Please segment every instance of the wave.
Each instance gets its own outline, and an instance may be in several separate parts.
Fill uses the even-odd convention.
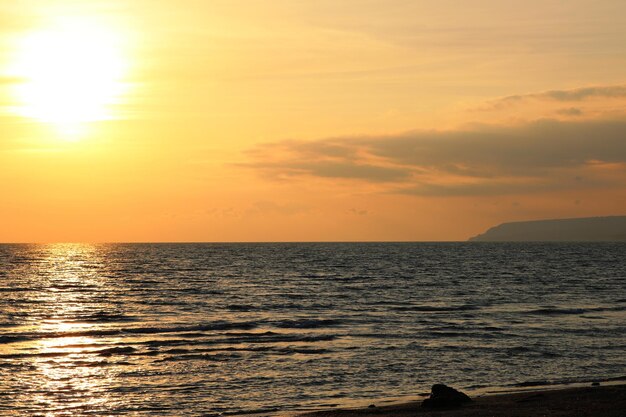
[[[62,292],[66,290],[96,290],[99,288],[95,285],[77,284],[61,283],[57,283],[48,287],[48,290],[58,291]]]
[[[221,321],[208,324],[204,324],[187,326],[165,327],[135,327],[111,329],[86,330],[80,331],[48,332],[26,332],[0,336],[0,344],[33,340],[72,337],[91,337],[114,336],[136,335],[177,333],[219,331],[240,329],[241,330],[250,330],[258,327],[259,322],[233,322]]]
[[[226,306],[227,309],[231,311],[246,312],[255,311],[259,309],[257,306],[249,305],[231,304]]]
[[[446,306],[418,305],[420,306],[396,306],[391,308],[392,310],[399,311],[405,311],[428,312],[445,312],[464,311],[479,310],[481,307],[474,305]]]
[[[170,362],[177,362],[195,360],[222,362],[243,358],[242,352],[259,351],[258,349],[243,349],[239,350],[235,349],[223,349],[218,353],[203,350],[169,350],[160,353],[168,356],[154,360],[155,363]],[[291,355],[295,354],[308,355],[319,355],[331,352],[326,349],[287,347],[281,348],[275,348],[263,349],[263,353],[271,355]]]
[[[57,316],[46,316],[41,318],[44,320],[61,320],[65,323],[106,323],[125,322],[138,321],[138,317],[124,314],[122,313],[111,313],[103,311],[99,311],[88,314],[81,314],[70,316],[65,316],[61,317]]]
[[[172,356],[160,359],[155,360],[154,363],[171,362],[175,361],[198,360],[220,362],[224,362],[228,361],[232,359],[240,359],[242,356],[239,354],[234,353],[230,354],[206,354],[201,353],[197,354],[189,354],[177,356]]]
[[[275,413],[282,410],[280,408],[274,407],[267,407],[263,408],[253,409],[245,410],[247,409],[240,410],[228,411],[224,411],[215,415],[222,416],[248,415],[256,414],[260,414],[264,415],[268,413]],[[203,414],[203,416],[209,417],[213,417],[211,414],[207,415]]]
[[[132,354],[138,351],[134,348],[129,346],[125,346],[123,347],[116,347],[104,349],[96,351],[97,354],[101,356],[125,355]]]
[[[134,316],[128,315],[121,313],[108,313],[104,311],[99,311],[83,317],[79,317],[80,320],[100,322],[109,322],[132,321],[136,321],[138,317]]]
[[[0,344],[13,343],[31,340],[31,338],[27,336],[21,335],[4,335],[0,336]]]
[[[341,320],[333,319],[301,319],[297,320],[291,320],[271,321],[268,323],[278,328],[297,329],[313,329],[334,326],[336,326],[343,323]]]
[[[588,313],[597,312],[620,311],[626,311],[626,306],[618,306],[614,307],[583,307],[577,308],[575,307],[571,308],[549,307],[531,310],[523,312],[523,314],[536,315],[578,315]]]
[[[22,287],[0,287],[0,292],[18,292],[35,291],[39,290],[38,288]]]
[[[549,358],[554,358],[563,356],[557,353],[545,350],[533,348],[525,346],[516,346],[514,347],[506,348],[502,350],[507,356],[512,356],[521,355],[538,357]],[[494,350],[500,350],[499,348]]]
[[[588,310],[583,308],[544,308],[540,309],[532,310],[525,312],[526,314],[537,315],[573,315],[582,314],[588,312]]]

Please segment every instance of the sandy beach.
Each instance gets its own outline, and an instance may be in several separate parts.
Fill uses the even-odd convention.
[[[342,409],[324,410],[299,414],[298,417],[400,417],[417,415],[451,417],[478,417],[489,416],[524,417],[535,416],[558,417],[622,417],[626,415],[626,384],[619,385],[531,391],[520,393],[489,395],[474,397],[472,402],[457,408],[439,409],[429,409],[421,407],[421,400],[402,404],[358,409]]]

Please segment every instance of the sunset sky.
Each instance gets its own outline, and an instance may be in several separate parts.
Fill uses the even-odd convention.
[[[622,0],[515,1],[497,0],[250,0],[0,1],[0,242],[273,241],[464,240],[496,224],[508,221],[626,214],[626,2]]]

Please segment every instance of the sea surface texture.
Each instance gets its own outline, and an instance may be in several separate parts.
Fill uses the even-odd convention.
[[[416,395],[440,381],[466,390],[616,379],[626,376],[626,243],[533,244],[529,243],[288,243],[279,244],[114,244],[92,245],[0,245],[0,416],[214,416],[286,411],[381,397]]]

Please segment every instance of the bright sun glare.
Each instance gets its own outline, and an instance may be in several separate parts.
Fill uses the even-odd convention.
[[[17,114],[44,122],[53,124],[66,139],[75,139],[84,129],[89,122],[113,119],[112,106],[118,103],[125,88],[123,81],[126,63],[121,53],[120,40],[112,30],[87,21],[75,19],[62,21],[47,29],[30,33],[23,38],[17,48],[17,54],[11,71],[21,82],[16,85],[15,94],[19,104],[14,108]]]

